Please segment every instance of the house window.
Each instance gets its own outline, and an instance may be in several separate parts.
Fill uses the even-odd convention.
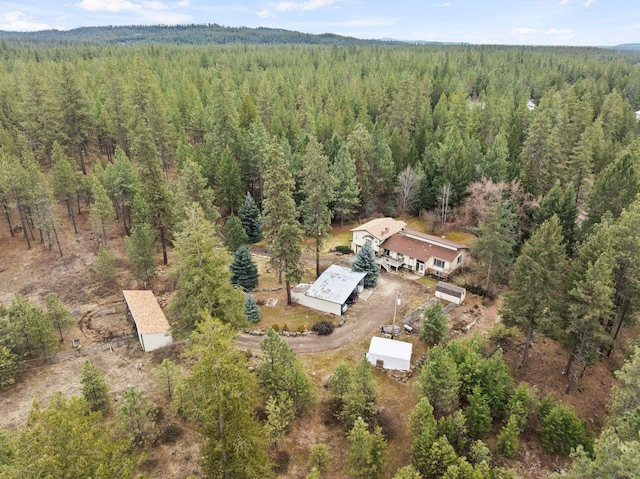
[[[457,259],[457,263],[460,264],[462,259],[462,256],[459,256]]]
[[[388,249],[384,249],[384,254],[385,256],[389,256],[390,255],[390,251]]]
[[[444,268],[445,264],[445,261],[441,260],[437,258],[434,258],[434,267],[443,268]]]

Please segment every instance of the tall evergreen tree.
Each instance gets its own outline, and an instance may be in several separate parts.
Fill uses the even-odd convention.
[[[262,238],[262,228],[260,211],[250,193],[247,192],[244,203],[238,210],[238,214],[248,238],[248,243],[252,244],[259,242]]]
[[[96,479],[127,478],[133,475],[139,459],[131,450],[131,444],[126,441],[114,439],[109,425],[103,421],[101,414],[89,411],[85,401],[78,397],[65,398],[60,394],[51,398],[46,408],[35,402],[29,414],[27,426],[18,431],[11,443],[11,457],[7,465],[0,464],[0,475],[7,479],[19,479],[27,477],[90,477]]]
[[[216,191],[219,204],[224,207],[232,214],[240,206],[242,199],[242,185],[240,168],[230,149],[228,148],[221,152],[215,167]]]
[[[369,432],[367,423],[360,417],[358,417],[348,435],[348,440],[350,444],[350,449],[347,459],[350,474],[354,477],[364,479],[375,479],[381,477],[385,460],[386,450],[386,443],[380,427],[376,426],[373,432]]]
[[[535,227],[539,226],[545,221],[551,218],[554,214],[557,215],[562,227],[563,241],[568,255],[572,257],[577,237],[577,229],[578,209],[574,200],[574,190],[571,184],[567,185],[564,191],[557,182],[549,191],[542,200],[538,209],[534,211],[532,222]]]
[[[294,182],[284,160],[282,150],[278,145],[270,144],[267,148],[264,182],[265,199],[263,205],[263,220],[265,241],[272,254],[270,262],[278,271],[281,276],[284,272],[287,294],[287,303],[291,305],[291,282],[297,282],[301,279],[303,272],[300,262],[302,251],[302,229],[298,223],[296,207],[293,197]]]
[[[99,237],[102,232],[103,244],[106,246],[108,242],[107,239],[107,227],[115,217],[115,212],[111,200],[108,198],[107,193],[101,181],[97,176],[93,176],[91,190],[92,188],[93,203],[91,207],[91,214],[94,225],[94,231],[96,235],[96,241],[99,246],[100,242]]]
[[[141,187],[141,198],[145,204],[146,217],[143,221],[147,222],[158,234],[163,254],[163,264],[168,265],[167,246],[174,222],[171,194],[162,170],[162,165],[149,128],[144,123],[139,122],[136,127],[136,134],[131,147],[133,154],[138,166],[138,176]]]
[[[130,237],[125,238],[125,248],[130,266],[133,270],[133,277],[140,281],[143,281],[145,289],[149,288],[151,282],[156,274],[155,266],[156,262],[155,256],[156,250],[156,242],[150,226],[146,223],[140,223],[135,226]]]
[[[484,287],[486,292],[491,293],[491,289],[494,283],[505,277],[508,269],[513,261],[516,246],[519,241],[519,226],[518,219],[512,210],[505,202],[499,202],[489,209],[486,219],[481,221],[478,227],[479,236],[471,249],[478,262],[478,266],[486,277]]]
[[[314,137],[310,137],[306,152],[302,160],[304,165],[303,171],[302,192],[305,197],[301,204],[300,211],[302,216],[305,233],[312,238],[314,238],[316,258],[316,277],[320,277],[320,252],[331,227],[332,212],[329,208],[329,204],[333,199],[333,183],[330,173],[328,158],[324,154],[320,145]]]
[[[75,170],[67,158],[59,144],[56,141],[53,145],[52,155],[53,167],[53,187],[55,197],[59,200],[65,201],[67,208],[68,214],[72,221],[75,233],[78,234],[75,218],[75,214],[73,210],[73,198],[77,195],[79,187],[77,175]]]
[[[58,331],[60,336],[60,342],[63,342],[63,336],[62,332],[74,324],[74,322],[68,310],[59,298],[56,293],[49,293],[45,296],[46,314],[47,318]]]
[[[549,220],[543,223],[540,227],[524,245],[521,254],[516,261],[509,292],[505,295],[502,307],[500,312],[506,324],[516,326],[523,330],[526,334],[526,339],[522,364],[526,366],[533,332],[542,330],[556,318],[559,305],[562,298],[562,280],[565,268],[565,249],[562,243],[561,225],[556,215]]]
[[[332,171],[331,175],[334,179],[334,195],[335,199],[334,208],[334,212],[336,216],[340,217],[342,226],[344,226],[344,219],[357,211],[360,191],[356,179],[356,165],[352,158],[346,145],[344,143],[337,154],[337,157],[332,167]]]
[[[459,400],[459,392],[461,384],[459,375],[456,364],[448,351],[441,346],[434,346],[430,350],[423,368],[417,383],[421,396],[426,397],[434,408],[435,414],[440,415],[449,413],[453,411],[457,408]]]
[[[266,451],[267,446],[262,427],[255,416],[254,408],[257,402],[258,385],[255,375],[249,372],[246,355],[235,345],[236,333],[227,325],[205,313],[204,318],[191,335],[191,344],[186,353],[187,357],[195,361],[188,375],[180,381],[174,405],[197,424],[197,428],[204,440],[201,452],[204,473],[211,477],[247,479],[273,477],[270,461]]]
[[[173,270],[177,278],[177,292],[169,307],[169,314],[183,329],[190,330],[201,318],[206,311],[225,323],[240,326],[246,322],[242,307],[243,303],[242,294],[230,285],[230,273],[228,267],[231,259],[225,248],[221,248],[213,225],[205,219],[201,207],[194,205],[188,212],[181,232],[177,235],[175,245],[176,263]]]
[[[367,273],[364,279],[365,287],[370,288],[376,288],[381,269],[375,260],[375,254],[369,244],[366,242],[357,254],[352,266],[353,271]]]
[[[257,370],[258,379],[262,387],[269,395],[273,396],[284,393],[295,403],[297,414],[302,414],[308,410],[315,398],[315,387],[304,371],[304,365],[296,356],[295,352],[291,348],[273,329],[269,328],[265,337],[260,345],[263,352]]]
[[[230,216],[225,225],[225,244],[231,253],[236,252],[241,247],[245,246],[248,242],[248,237],[244,229],[240,220],[237,216]]]
[[[258,286],[258,270],[257,266],[251,257],[251,252],[244,246],[240,246],[233,254],[233,261],[230,266],[231,273],[231,283],[241,286],[245,291],[249,291]]]

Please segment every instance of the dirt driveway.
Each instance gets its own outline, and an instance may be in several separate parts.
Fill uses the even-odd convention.
[[[423,297],[425,302],[428,294],[428,289],[420,284],[386,272],[382,272],[377,287],[366,299],[362,297],[356,304],[351,305],[343,317],[345,324],[341,327],[336,328],[332,334],[328,336],[311,335],[303,337],[283,337],[296,353],[307,354],[334,350],[370,337],[377,332],[380,324],[389,324],[393,321],[396,293],[400,293],[403,298],[412,298]],[[263,337],[243,334],[238,339],[238,345],[258,350]],[[401,324],[403,315],[407,313],[410,307],[407,301],[402,301],[396,313],[396,323]]]

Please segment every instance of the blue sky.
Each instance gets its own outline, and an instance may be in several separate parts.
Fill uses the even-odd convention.
[[[148,24],[215,23],[226,26],[273,27],[312,33],[333,33],[361,38],[386,38],[483,44],[568,45],[592,45],[601,46],[640,42],[640,0],[397,0],[235,0],[25,0],[21,1],[3,0],[0,6],[0,30],[29,31],[48,29],[69,29],[86,26]]]

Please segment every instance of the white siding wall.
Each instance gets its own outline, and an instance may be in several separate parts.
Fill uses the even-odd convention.
[[[316,310],[333,314],[341,317],[341,311],[342,305],[336,303],[332,303],[321,299],[315,298],[308,296],[304,293],[300,293],[292,292],[292,301],[302,305]]]
[[[368,352],[366,356],[368,360],[372,365],[376,366],[379,359],[383,362],[383,367],[386,369],[400,370],[405,371],[410,369],[410,361],[405,360],[372,353]]]
[[[172,343],[172,336],[170,332],[166,333],[160,333],[139,335],[139,339],[142,345],[145,352],[149,352],[160,348],[168,345]]]
[[[460,305],[464,300],[465,295],[464,292],[461,298],[460,298],[445,293],[437,290],[435,294],[436,298],[442,299],[455,304]]]

